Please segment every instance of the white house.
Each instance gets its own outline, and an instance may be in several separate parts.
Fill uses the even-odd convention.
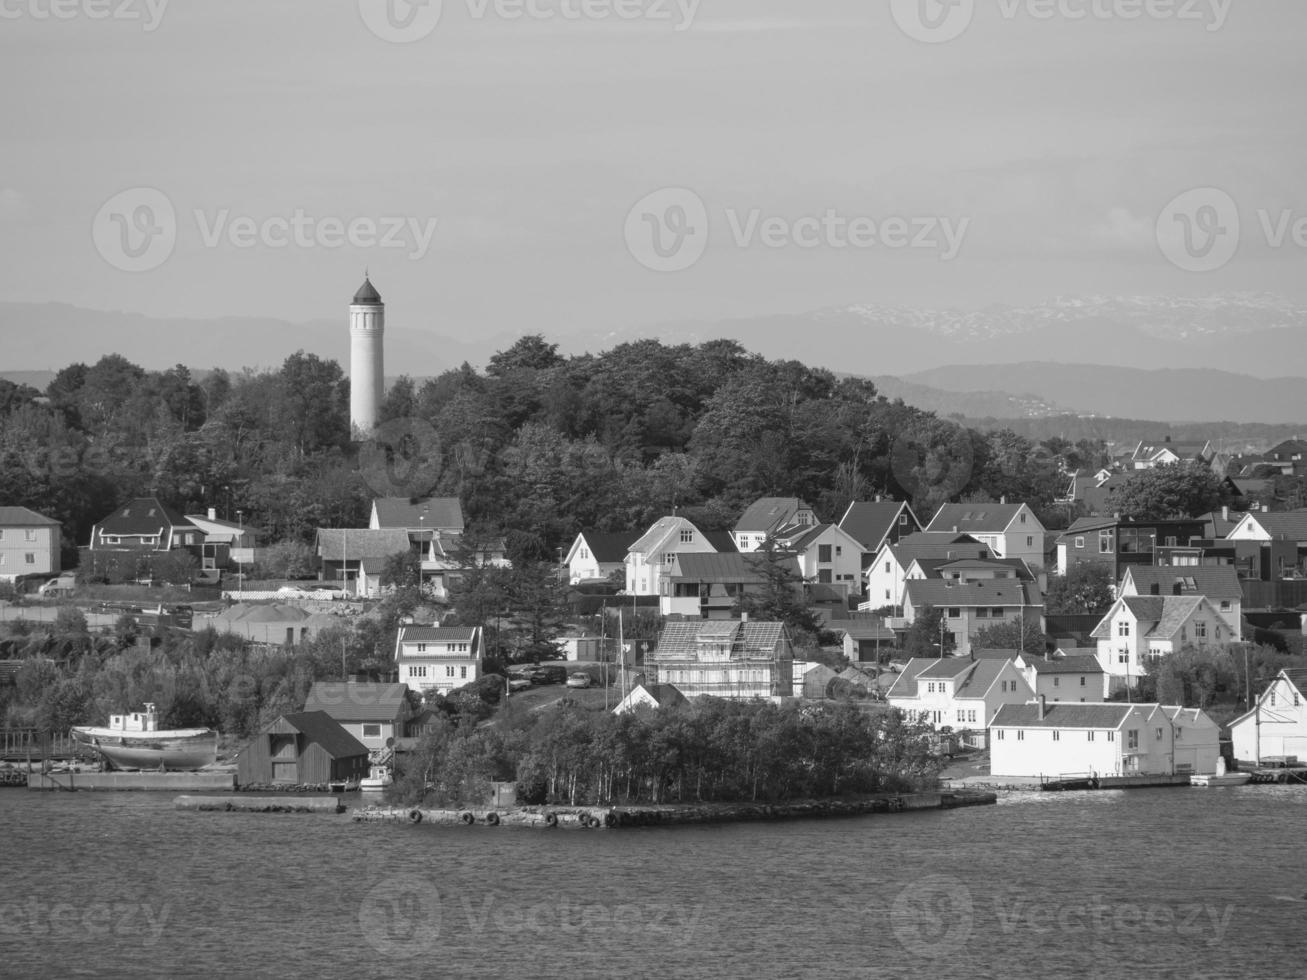
[[[992,777],[1051,778],[1082,776],[1171,775],[1188,772],[1215,773],[1219,746],[1217,725],[1199,709],[1165,708],[1156,704],[1127,704],[1052,702],[1040,698],[1024,704],[1007,704],[1000,708],[990,724],[990,773]]]
[[[922,532],[882,546],[864,572],[867,599],[862,608],[874,610],[887,606],[898,607],[903,605],[907,573],[913,561],[919,558],[926,559],[953,560],[991,556],[990,549],[967,535],[948,533],[932,533]]]
[[[1044,696],[1048,701],[1099,702],[1108,696],[1107,676],[1096,656],[1086,654],[1048,657],[1031,654],[1017,654],[1015,662],[1037,697]]]
[[[742,554],[760,549],[767,538],[783,528],[812,526],[818,523],[812,508],[799,498],[768,497],[759,499],[745,510],[732,532],[734,546]]]
[[[997,558],[1022,558],[1033,568],[1043,568],[1045,558],[1045,528],[1028,505],[1022,503],[1012,504],[1004,503],[945,504],[937,512],[926,530],[932,532],[964,533],[988,546]]]
[[[965,657],[971,653],[974,637],[982,630],[1007,623],[1039,625],[1042,621],[1043,611],[1042,598],[1036,585],[1016,580],[961,582],[944,579],[911,579],[906,582],[903,612],[904,623],[911,625],[928,606],[940,610],[943,616],[943,629],[952,637],[954,652]]]
[[[568,570],[569,582],[574,585],[585,581],[605,580],[618,573],[624,573],[626,557],[631,547],[640,536],[637,532],[619,532],[611,533],[588,530],[579,533],[573,542],[564,560]]]
[[[831,524],[820,524],[797,530],[791,530],[776,537],[778,545],[798,558],[801,577],[808,582],[836,586],[847,596],[861,593],[862,549],[858,541],[838,526]]]
[[[677,516],[661,518],[643,535],[631,545],[625,559],[626,591],[629,595],[663,595],[663,585],[678,553],[712,553],[729,552],[734,549],[725,535],[709,535],[685,518]]]
[[[414,713],[402,683],[319,682],[313,683],[304,708],[305,712],[324,711],[371,751],[378,751],[387,747],[390,740],[404,737],[406,724]]]
[[[445,695],[482,677],[483,635],[481,627],[443,627],[410,625],[399,628],[396,642],[395,657],[400,682],[416,693]]]
[[[0,581],[12,582],[25,576],[49,576],[57,574],[61,569],[61,526],[59,522],[24,507],[6,506],[0,508]]]
[[[675,553],[662,578],[660,611],[663,616],[677,615],[701,619],[734,619],[738,616],[737,607],[742,596],[759,592],[767,584],[766,555],[756,554],[746,555],[732,552],[727,554]],[[801,596],[802,585],[797,583],[799,565],[795,556],[778,552],[774,559],[789,570],[796,580],[796,597]]]
[[[907,503],[891,500],[878,499],[873,501],[852,501],[838,523],[840,528],[860,542],[864,567],[871,561],[884,545],[896,543],[903,538],[923,530],[922,525]]]
[[[623,714],[643,708],[654,709],[673,707],[687,703],[687,698],[672,684],[637,684],[631,690],[613,710],[614,714]]]
[[[1232,566],[1201,565],[1175,567],[1132,565],[1127,567],[1118,591],[1118,596],[1191,596],[1198,595],[1205,596],[1220,613],[1229,630],[1229,639],[1236,642],[1242,641],[1242,589],[1236,569]]]
[[[1012,660],[953,658],[937,659],[912,658],[886,694],[890,705],[903,711],[912,719],[926,722],[936,729],[948,726],[955,730],[973,733],[964,740],[983,747],[984,731],[990,720],[1003,704],[1023,704],[1033,696],[1033,691]]]
[[[1296,758],[1301,762],[1307,761],[1307,668],[1283,669],[1258,699],[1253,709],[1229,724],[1235,759],[1258,764],[1272,760]]]
[[[646,666],[657,683],[672,684],[688,698],[706,695],[740,700],[763,699],[777,701],[792,695],[792,647],[785,624],[754,621],[700,621],[665,623],[654,650],[645,656]]]
[[[1232,635],[1224,619],[1208,599],[1202,596],[1135,596],[1118,598],[1091,634],[1098,644],[1098,660],[1109,677],[1110,691],[1134,686],[1146,671],[1146,658],[1167,656],[1188,645],[1203,646],[1229,643]]]
[[[1300,509],[1292,511],[1276,512],[1254,511],[1244,514],[1226,539],[1265,542],[1276,540],[1289,540],[1307,546],[1307,510]]]

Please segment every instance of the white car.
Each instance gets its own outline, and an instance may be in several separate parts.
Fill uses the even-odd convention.
[[[592,683],[592,679],[589,674],[582,672],[574,672],[568,676],[566,683],[566,687],[580,689],[589,688]]]

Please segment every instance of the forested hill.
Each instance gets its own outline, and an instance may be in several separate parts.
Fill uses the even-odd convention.
[[[271,540],[310,540],[319,526],[366,526],[370,498],[403,492],[458,495],[470,522],[507,533],[517,559],[552,559],[583,526],[609,530],[643,528],[674,508],[714,529],[732,526],[744,506],[761,495],[798,495],[810,501],[825,520],[837,520],[850,500],[884,494],[909,497],[924,512],[958,495],[1027,500],[1042,509],[1063,486],[1055,454],[1075,465],[1094,463],[1095,446],[1054,442],[1040,449],[1008,432],[981,434],[879,395],[871,382],[751,354],[732,340],[671,347],[651,340],[623,344],[601,354],[565,357],[540,336],[528,336],[493,356],[483,371],[465,365],[419,385],[403,377],[392,386],[384,408],[383,445],[350,443],[347,378],[338,364],[300,351],[275,371],[192,375],[185,367],[149,372],[116,355],[62,369],[44,392],[0,381],[0,503],[29,506],[62,520],[72,543],[86,543],[91,525],[125,499],[150,492],[186,513],[210,507],[268,530]]]

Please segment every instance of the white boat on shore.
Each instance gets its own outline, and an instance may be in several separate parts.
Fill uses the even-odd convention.
[[[74,740],[98,753],[108,764],[117,769],[161,770],[187,771],[199,769],[214,763],[217,757],[218,733],[209,728],[158,730],[155,704],[147,703],[143,712],[111,716],[108,727],[80,726],[70,729]]]
[[[1214,787],[1240,786],[1247,784],[1251,779],[1253,774],[1241,772],[1231,773],[1227,771],[1224,757],[1218,757],[1217,770],[1215,774],[1193,774],[1190,778],[1191,786]]]
[[[372,765],[368,776],[360,780],[358,788],[362,791],[382,791],[393,784],[393,777],[390,767],[386,765]]]

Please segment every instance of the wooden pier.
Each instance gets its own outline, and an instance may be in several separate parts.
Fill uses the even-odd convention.
[[[70,734],[59,735],[46,730],[30,728],[0,728],[0,762],[19,762],[68,761],[79,757],[81,749]]]

